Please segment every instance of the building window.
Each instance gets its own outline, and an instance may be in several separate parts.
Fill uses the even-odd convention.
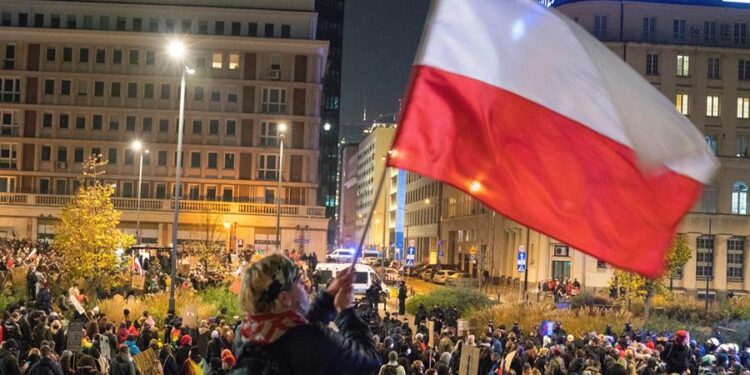
[[[700,278],[712,277],[713,264],[714,242],[714,235],[703,235],[697,238],[696,255],[696,276]]]
[[[140,32],[142,29],[143,23],[142,18],[133,18],[132,23],[132,31]]]
[[[133,132],[136,130],[136,117],[134,116],[127,116],[126,119],[126,131]]]
[[[146,53],[146,65],[155,65],[155,51],[151,50],[147,50]]]
[[[282,24],[281,29],[281,37],[284,38],[290,38],[291,36],[291,25],[287,24]]]
[[[169,131],[169,120],[167,119],[160,119],[159,122],[159,132],[162,133],[168,133]]]
[[[689,56],[685,55],[678,55],[677,58],[677,64],[676,75],[679,77],[689,77],[690,73]]]
[[[742,279],[744,275],[744,238],[740,237],[732,237],[727,240],[727,278],[736,279]]]
[[[704,137],[707,144],[714,155],[718,154],[717,153],[717,140],[716,135],[712,134],[706,134]]]
[[[217,200],[217,190],[216,186],[212,185],[208,185],[206,188],[206,200]]]
[[[69,80],[62,80],[61,83],[61,90],[60,95],[64,96],[68,96],[71,95],[71,81]]]
[[[746,135],[737,135],[736,138],[736,156],[739,157],[747,157],[748,155],[748,136]]]
[[[278,155],[274,154],[261,154],[259,158],[258,173],[259,171],[258,178],[261,180],[277,180],[278,167],[277,163]]]
[[[750,118],[750,97],[738,97],[737,104],[737,118],[740,119],[746,119]]]
[[[716,187],[711,185],[704,185],[703,192],[701,199],[701,212],[706,213],[716,213],[716,204],[718,196]]]
[[[267,38],[272,38],[274,35],[274,24],[265,24],[264,27],[264,36]]]
[[[215,24],[215,35],[224,35],[225,33],[225,23],[222,21],[216,21]]]
[[[707,74],[707,78],[710,79],[716,80],[720,79],[720,59],[716,57],[709,57],[708,60]]]
[[[226,123],[226,136],[234,136],[236,132],[236,121],[234,120],[227,120]]]
[[[152,118],[150,117],[143,117],[142,122],[142,132],[147,133],[153,132],[152,131]]]
[[[71,47],[64,47],[63,50],[63,54],[62,61],[65,62],[72,62],[72,54],[73,52]]]
[[[115,30],[118,31],[125,31],[126,29],[126,21],[125,17],[117,17],[116,20],[116,25]]]
[[[231,35],[236,36],[242,35],[241,34],[241,23],[239,22],[232,22],[231,25]]]
[[[597,268],[600,269],[606,269],[607,267],[607,266],[606,262],[601,260],[597,260]]]
[[[4,78],[0,80],[0,102],[11,102],[16,103],[20,102],[20,79],[12,78]]]
[[[67,162],[67,148],[63,146],[59,146],[57,151],[57,161],[60,162]]]
[[[109,150],[108,148],[108,164],[117,164],[117,158],[118,150],[114,148],[110,148]]]
[[[747,206],[748,186],[745,182],[738,181],[733,184],[731,204],[732,204],[731,213],[738,215],[747,215]]]
[[[45,145],[44,144],[41,148],[41,161],[51,161],[51,146]]]
[[[43,28],[44,26],[44,21],[45,15],[43,14],[35,14],[35,17],[34,26],[38,28]]]
[[[7,44],[6,47],[3,69],[10,70],[14,70],[15,54],[16,46],[12,44]]]
[[[743,44],[743,45],[747,43],[747,23],[742,22],[738,22],[734,24],[734,43],[737,44]]]
[[[263,88],[262,95],[262,112],[266,113],[270,113],[281,114],[286,112],[286,90],[279,88]]]
[[[13,136],[17,135],[17,115],[16,111],[6,110],[0,110],[0,136]]]
[[[208,22],[203,20],[199,20],[198,27],[198,34],[204,35],[208,34]]]
[[[44,94],[47,95],[53,95],[55,94],[54,89],[55,91],[55,81],[52,79],[47,79],[45,80],[44,89]]]
[[[99,30],[108,30],[110,29],[109,24],[109,16],[100,16],[99,21]]]
[[[651,40],[655,39],[655,21],[656,21],[655,17],[644,17],[643,22],[643,39],[646,40]]]
[[[80,48],[79,51],[79,62],[82,63],[88,63],[89,61],[89,49],[87,48]]]
[[[92,129],[95,130],[101,130],[103,126],[103,116],[100,114],[94,114],[92,118]]]
[[[648,55],[647,53],[646,66],[646,74],[649,75],[658,75],[659,73],[659,55],[650,53]]]
[[[200,168],[201,166],[201,153],[199,152],[192,152],[191,155],[191,162],[190,167],[193,168]]]
[[[129,53],[129,64],[132,65],[138,65],[139,61],[139,51],[137,50],[130,50]]]
[[[260,145],[266,147],[275,147],[279,145],[278,122],[269,122],[265,121],[261,123]]]
[[[159,151],[158,152],[158,156],[157,165],[160,166],[166,166],[167,164],[167,152],[162,150],[161,150]]]
[[[133,182],[127,181],[122,183],[122,196],[126,198],[131,198],[135,197],[135,195],[133,186]]]
[[[15,178],[10,176],[0,176],[0,193],[11,193],[15,192]]]
[[[217,119],[211,119],[209,122],[209,135],[218,135],[219,133],[219,120]]]
[[[137,83],[131,82],[129,84],[128,82],[127,93],[128,98],[137,98],[137,91],[138,91],[137,87]]]
[[[53,115],[50,113],[44,113],[43,116],[42,122],[42,126],[45,128],[51,128],[52,126],[52,121]]]
[[[194,90],[194,101],[202,101],[204,96],[204,88],[202,87],[195,87]]]
[[[0,169],[17,169],[17,145],[8,143],[0,143]]]
[[[112,82],[111,85],[111,97],[120,97],[120,93],[121,85],[119,82]]]
[[[230,53],[229,56],[229,69],[231,70],[235,70],[239,69],[240,61],[240,55],[236,53]]]
[[[54,47],[50,47],[46,49],[46,61],[49,62],[56,62],[56,48]]]
[[[86,96],[87,94],[87,81],[82,80],[78,80],[77,83],[77,95],[80,96]]]
[[[232,103],[237,103],[238,96],[236,95],[238,94],[230,93],[227,96],[227,102]]]
[[[102,81],[95,81],[94,84],[94,96],[96,97],[100,97],[104,96],[104,82]]]
[[[113,50],[112,59],[112,64],[122,64],[122,50],[120,49],[115,49]]]
[[[707,110],[706,117],[720,117],[720,100],[719,96],[713,95],[709,95],[707,98]]]
[[[192,133],[200,135],[202,131],[202,120],[196,119],[197,120],[193,120]]]
[[[134,153],[132,149],[128,148],[126,148],[125,151],[124,160],[124,164],[127,165],[133,165],[134,161]]]
[[[158,32],[159,27],[159,23],[158,19],[154,18],[149,18],[149,32]]]
[[[153,99],[154,95],[154,85],[151,83],[146,83],[144,86],[144,98],[147,99]]]
[[[675,19],[673,23],[673,38],[679,40],[684,40],[685,38],[685,20],[679,19]]]
[[[74,162],[77,163],[83,163],[84,155],[84,149],[81,147],[75,147],[74,150]]]
[[[119,119],[116,117],[112,116],[111,118],[110,116],[109,129],[110,130],[118,130],[119,128]]]
[[[257,37],[258,33],[258,24],[254,22],[249,22],[248,25],[248,33],[247,35],[251,37]]]
[[[210,169],[217,169],[218,167],[218,154],[214,152],[209,152],[208,154],[207,167]]]
[[[704,27],[703,31],[704,35],[704,40],[709,41],[715,41],[716,39],[716,32],[717,28],[716,25],[716,21],[705,21],[704,23]]]
[[[51,17],[50,27],[54,29],[59,28],[61,23],[60,15],[56,14],[52,14]]]
[[[607,26],[608,16],[606,15],[595,15],[594,30],[594,35],[599,36],[606,36],[607,34]]]
[[[76,129],[83,130],[85,130],[85,127],[86,119],[84,115],[80,115],[76,116]]]
[[[225,153],[224,156],[224,169],[234,169],[234,153]]]
[[[161,90],[160,95],[161,99],[169,99],[170,97],[170,85],[168,84],[161,84]]]
[[[68,129],[69,125],[69,115],[67,114],[60,114],[59,116],[58,127],[62,129]]]
[[[192,20],[188,19],[183,19],[182,21],[181,28],[181,32],[184,33],[189,33],[191,32],[192,24]]]
[[[212,54],[212,68],[215,69],[222,69],[223,67],[223,54],[221,53],[216,53],[216,52]]]
[[[676,97],[676,105],[677,111],[684,115],[689,115],[689,95],[687,94],[677,94]]]
[[[219,91],[212,91],[210,97],[212,102],[219,102],[220,100],[220,96],[221,96]]]
[[[744,81],[750,80],[750,60],[746,60],[740,59],[738,64],[739,70],[738,75],[738,79]]]
[[[155,198],[158,199],[166,199],[166,184],[162,183],[156,183],[155,188]]]

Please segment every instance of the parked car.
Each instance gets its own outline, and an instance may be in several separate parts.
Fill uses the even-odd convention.
[[[432,279],[436,271],[433,267],[427,267],[423,272],[419,274],[419,278],[426,281],[432,281]]]
[[[399,271],[397,269],[393,268],[385,268],[384,273],[384,280],[386,284],[400,283],[401,281],[401,275]]]
[[[337,249],[328,255],[327,260],[330,262],[335,262],[339,263],[346,262],[351,262],[353,257],[355,253],[355,249],[347,249],[341,248],[343,249]]]
[[[456,273],[456,271],[450,270],[438,270],[433,276],[432,281],[437,284],[445,284],[447,278],[451,276]]]
[[[457,272],[452,275],[446,279],[445,284],[449,286],[454,286],[467,287],[476,286],[476,279],[473,279],[470,274],[462,272]]]
[[[412,267],[407,267],[407,270],[408,276],[413,277],[420,277],[421,273],[430,265],[424,264],[419,264]]]

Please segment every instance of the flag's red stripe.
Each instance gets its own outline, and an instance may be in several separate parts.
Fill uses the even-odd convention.
[[[395,153],[389,164],[446,182],[469,193],[471,181],[480,181],[481,190],[470,193],[502,214],[609,263],[649,276],[655,276],[662,272],[665,251],[680,220],[700,194],[701,183],[667,169],[645,175],[636,164],[636,156],[631,149],[536,103],[486,83],[426,66],[417,66],[394,144]]]

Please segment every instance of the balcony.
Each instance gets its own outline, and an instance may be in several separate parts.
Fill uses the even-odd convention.
[[[746,49],[749,45],[747,39],[735,41],[733,33],[723,30],[707,35],[703,31],[703,27],[698,26],[688,27],[684,34],[676,34],[673,32],[645,32],[641,29],[624,29],[621,36],[619,31],[609,30],[602,34],[592,34],[598,39],[603,42],[628,42],[656,44],[700,46],[708,47],[731,48]]]
[[[204,201],[203,201],[180,200],[180,212],[215,212],[229,214],[242,214],[275,216],[277,212],[276,204]],[[44,207],[62,207],[69,203],[73,196],[65,195],[45,195],[10,193],[0,193],[0,205]],[[281,216],[293,216],[302,217],[325,218],[325,207],[315,206],[289,205],[280,205]],[[147,199],[141,199],[141,211],[157,211],[172,212],[175,203],[171,200]],[[111,198],[116,209],[123,210],[136,210],[138,199],[134,198]]]

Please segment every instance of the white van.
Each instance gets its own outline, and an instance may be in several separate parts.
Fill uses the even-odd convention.
[[[327,258],[329,262],[351,262],[352,259],[355,253],[355,249],[348,249],[340,248],[342,249],[337,249],[330,253]]]
[[[382,289],[387,292],[387,288],[381,281],[379,277],[374,270],[370,266],[359,263],[355,265],[355,270],[353,284],[353,291],[355,295],[364,295],[367,289],[373,284],[379,283]],[[328,283],[330,279],[334,278],[338,273],[350,266],[350,264],[342,263],[319,263],[316,267],[316,272],[318,272],[320,276],[320,283],[324,285]]]

